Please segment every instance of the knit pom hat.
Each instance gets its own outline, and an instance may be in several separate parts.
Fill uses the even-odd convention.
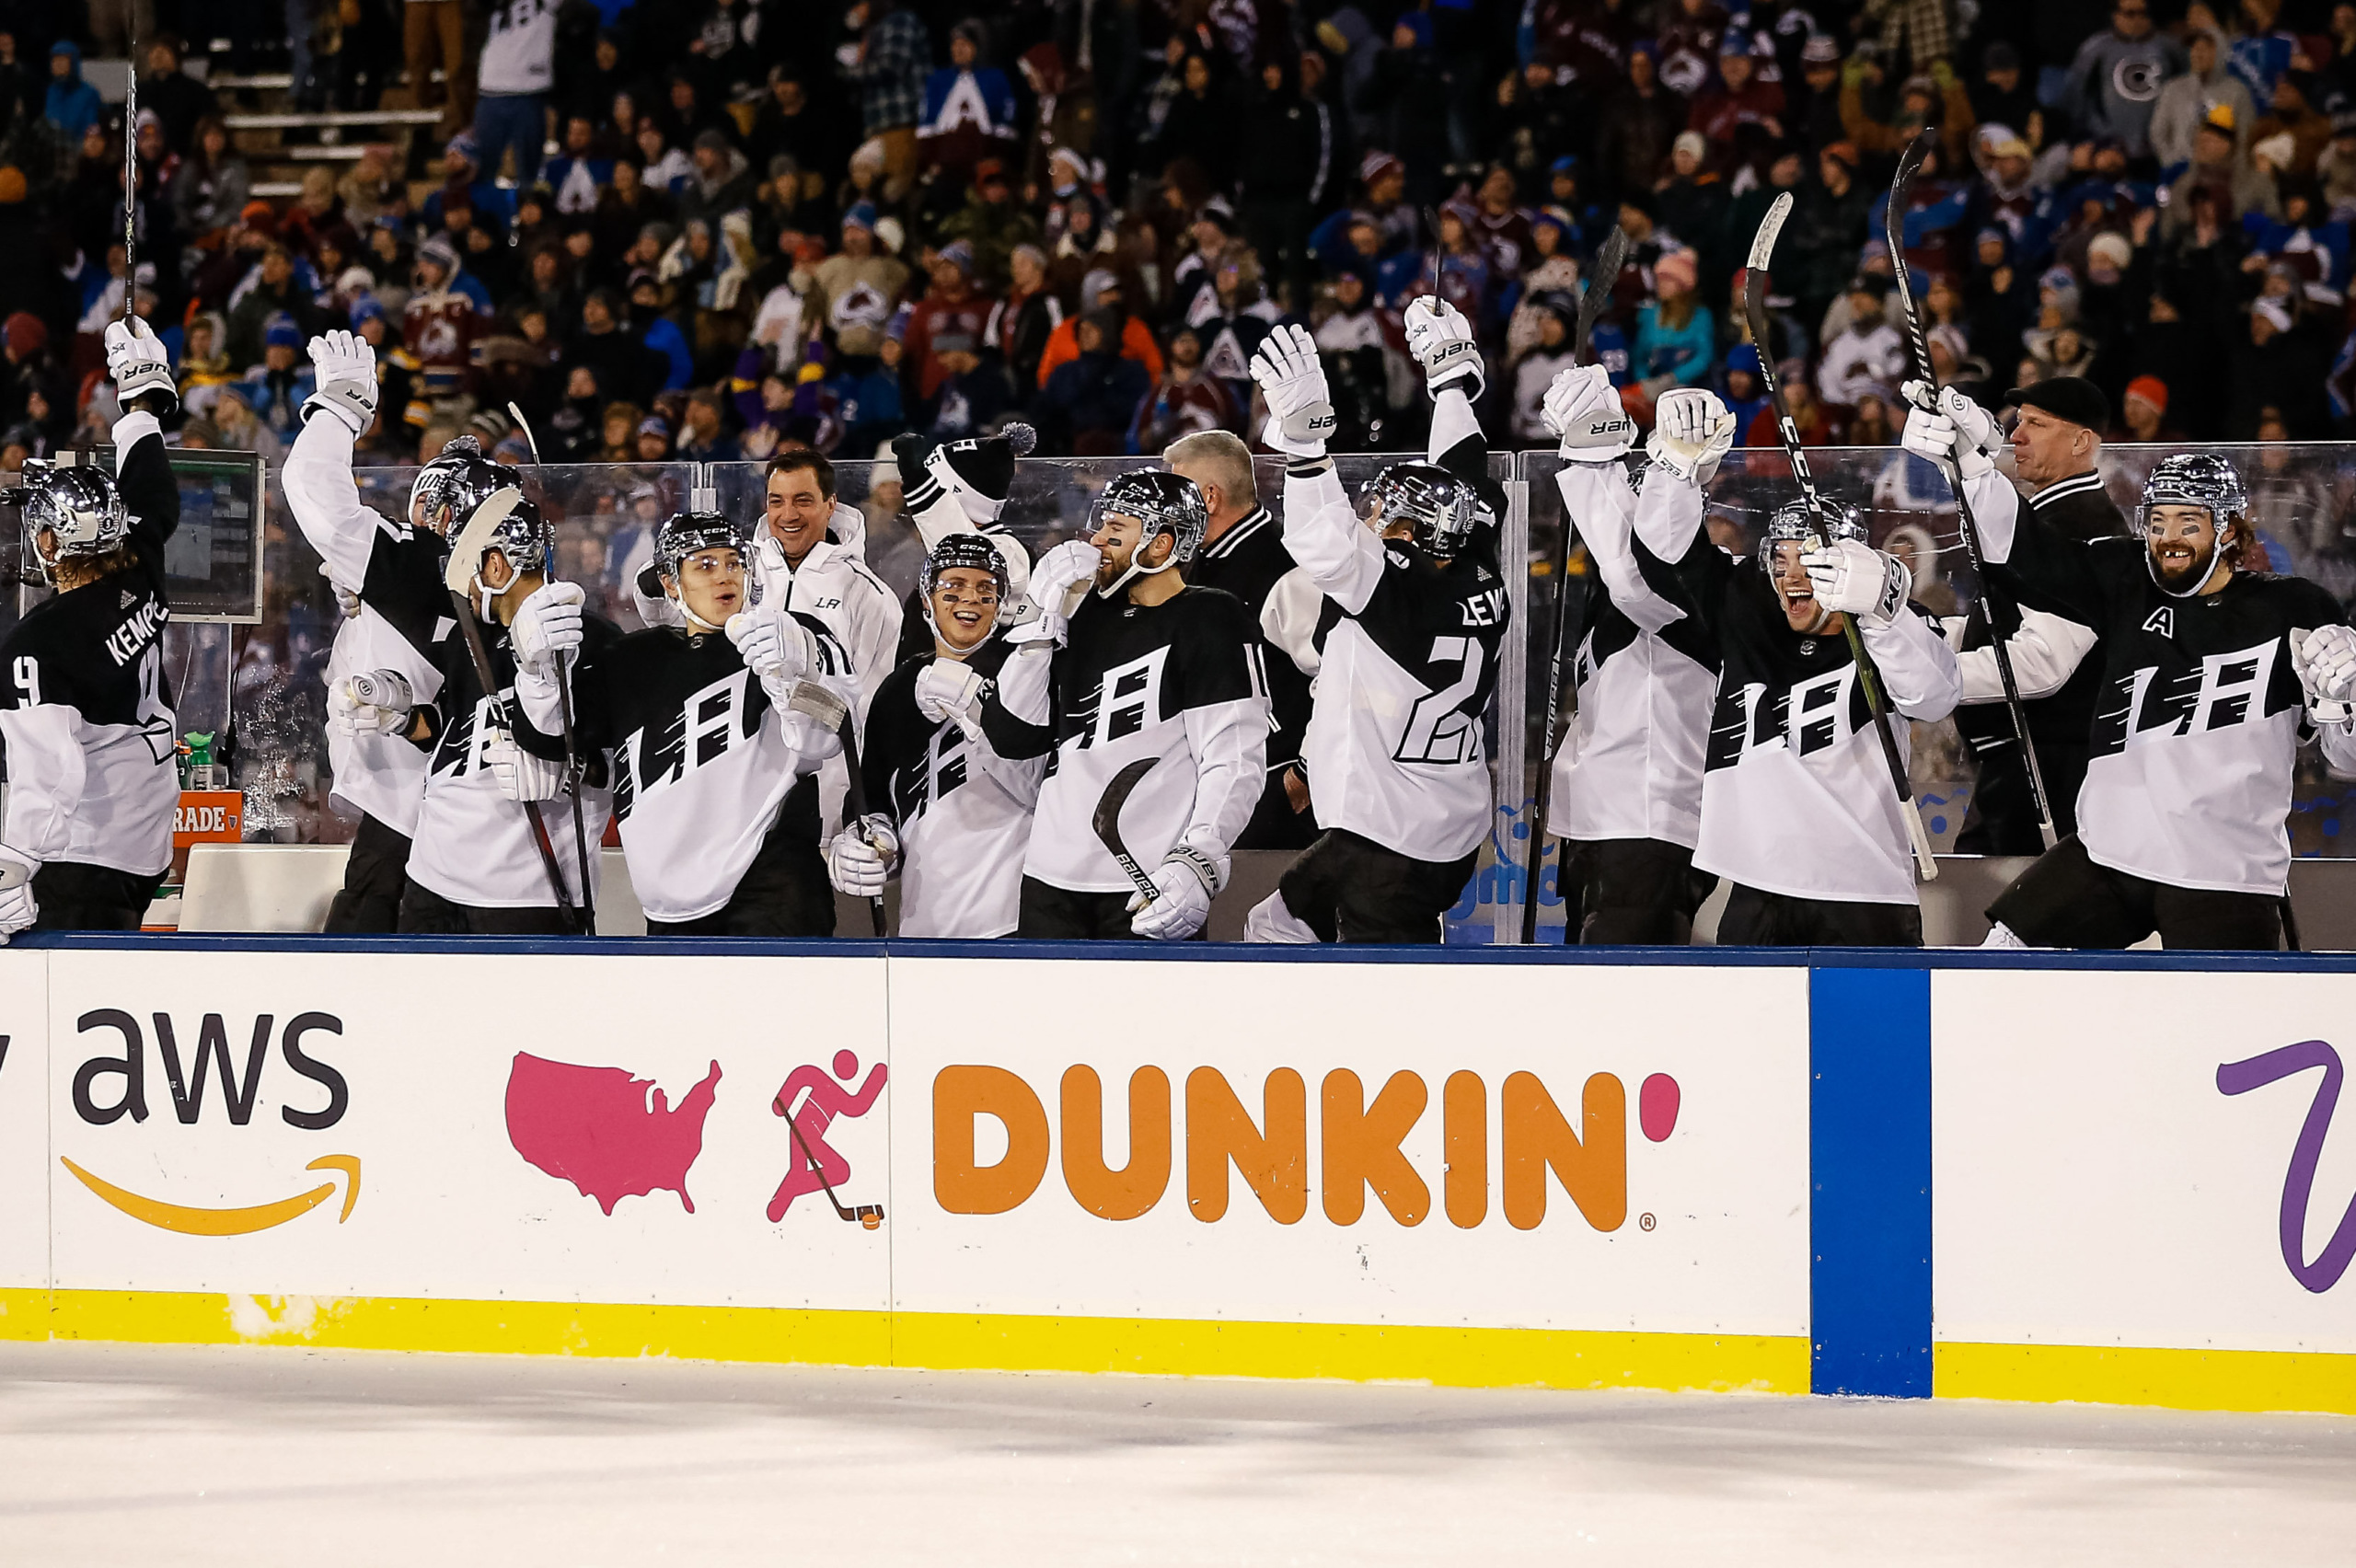
[[[995,523],[1002,513],[1011,491],[1016,459],[1034,449],[1037,435],[1030,425],[1017,421],[1007,424],[998,435],[968,438],[936,444],[920,459],[923,477],[906,491],[906,503],[912,517],[920,513],[944,492],[954,498],[976,527]],[[909,467],[908,454],[895,445],[904,476]]]

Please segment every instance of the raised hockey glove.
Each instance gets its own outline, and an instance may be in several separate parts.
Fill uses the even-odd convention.
[[[380,394],[374,348],[351,331],[337,329],[311,340],[307,352],[314,366],[317,389],[302,407],[302,418],[306,421],[320,411],[330,414],[347,426],[355,437],[364,434],[375,421]]]
[[[872,813],[845,827],[830,844],[827,858],[830,884],[838,892],[852,897],[871,898],[882,896],[892,866],[899,856],[899,843],[887,818]]]
[[[1304,329],[1295,325],[1278,325],[1270,330],[1251,363],[1251,375],[1265,395],[1271,414],[1262,432],[1266,445],[1297,458],[1322,458],[1338,424],[1314,341]]]
[[[2303,635],[2294,630],[2291,637],[2293,670],[2308,696],[2310,720],[2318,724],[2344,724],[2356,715],[2348,705],[2356,699],[2356,631],[2344,625],[2327,625]]]
[[[1599,366],[1566,368],[1556,375],[1542,401],[1542,411],[1546,426],[1560,437],[1559,455],[1570,461],[1597,465],[1616,460],[1626,453],[1634,439],[1634,425],[1623,410],[1617,389],[1612,386],[1607,371]]]
[[[1158,894],[1149,904],[1141,892],[1132,895],[1128,906],[1133,915],[1132,932],[1138,936],[1157,940],[1184,940],[1196,934],[1207,921],[1213,897],[1226,881],[1227,865],[1183,843],[1172,847],[1150,877]]]
[[[1901,561],[1853,538],[1829,542],[1823,548],[1803,552],[1800,562],[1809,577],[1818,604],[1828,610],[1853,615],[1863,629],[1878,630],[1888,628],[1904,609],[1911,593],[1911,572]]]
[[[415,705],[412,688],[406,677],[394,670],[358,672],[332,684],[329,691],[329,717],[331,730],[345,736],[399,733],[410,726]]]
[[[913,698],[921,715],[935,724],[954,720],[970,742],[978,733],[977,705],[984,680],[980,674],[958,659],[938,658],[919,672],[914,686]]]
[[[575,652],[582,645],[584,591],[575,582],[548,582],[525,597],[516,613],[510,633],[519,670],[543,680],[553,676],[560,655]]]
[[[560,762],[539,757],[521,749],[508,732],[497,730],[484,746],[483,761],[492,773],[502,794],[511,801],[532,802],[553,799],[562,791],[565,766]]]
[[[1485,387],[1485,366],[1471,324],[1452,305],[1436,296],[1425,295],[1409,302],[1403,321],[1408,348],[1426,374],[1428,392],[1435,398],[1450,386],[1462,391],[1470,400],[1478,401]]]
[[[1679,388],[1665,393],[1657,404],[1656,425],[1646,448],[1652,459],[1692,485],[1707,485],[1734,441],[1736,420],[1716,395],[1704,389]]]
[[[30,882],[39,869],[38,860],[0,845],[0,945],[5,945],[9,937],[31,927],[38,918],[39,908]]]
[[[1970,399],[1950,387],[1934,393],[1922,381],[1908,381],[1900,394],[1911,406],[1900,441],[1907,450],[1943,467],[1952,464],[1961,478],[1973,480],[1993,470],[1995,455],[2005,442],[1992,415]]]
[[[116,384],[119,403],[127,410],[138,405],[160,416],[178,408],[179,398],[167,355],[159,340],[143,319],[135,317],[109,324],[103,336],[110,376]]]
[[[1047,552],[1033,570],[1028,587],[1029,597],[1037,609],[1036,617],[1014,628],[1009,634],[1010,643],[1045,641],[1060,644],[1064,638],[1074,591],[1093,581],[1103,559],[1101,551],[1084,538],[1068,540]]]

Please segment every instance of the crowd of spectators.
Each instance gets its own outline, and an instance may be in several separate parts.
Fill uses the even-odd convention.
[[[1865,0],[1835,4],[1650,0],[1016,0],[974,10],[941,0],[117,0],[86,6],[0,0],[0,432],[10,466],[106,428],[99,332],[130,285],[179,360],[187,442],[275,453],[297,426],[311,333],[348,322],[381,350],[388,394],[362,460],[392,464],[511,399],[531,416],[548,461],[758,458],[791,442],[855,459],[910,428],[947,439],[1026,419],[1049,454],[1149,454],[1198,429],[1256,430],[1247,362],[1272,322],[1302,319],[1326,354],[1345,450],[1403,450],[1421,439],[1400,312],[1435,288],[1477,322],[1491,367],[1482,414],[1496,442],[1542,444],[1539,395],[1565,363],[1588,260],[1614,224],[1635,242],[1595,340],[1641,421],[1670,386],[1717,387],[1761,444],[1761,354],[1775,356],[1810,442],[1891,444],[1908,366],[1881,222],[1895,157],[1925,122],[1941,132],[1901,226],[1940,377],[1986,398],[2049,375],[2087,375],[2108,393],[2121,440],[2284,440],[2356,432],[2356,350],[2347,301],[2356,204],[2356,3],[2224,0]],[[132,6],[200,38],[222,68],[289,70],[294,108],[435,107],[442,121],[418,146],[310,164],[298,197],[262,200],[226,114],[252,98],[196,80],[169,31],[140,37],[135,280],[125,277],[121,112],[81,79],[85,49],[121,51]],[[1741,259],[1770,201],[1797,199],[1774,261],[1771,341],[1755,344],[1739,308]]]

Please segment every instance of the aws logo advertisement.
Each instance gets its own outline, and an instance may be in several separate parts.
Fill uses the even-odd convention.
[[[1004,1215],[1035,1200],[1056,1167],[1066,1193],[1084,1211],[1106,1221],[1131,1221],[1156,1210],[1182,1182],[1184,1209],[1195,1220],[1215,1225],[1232,1214],[1231,1171],[1272,1220],[1298,1225],[1309,1212],[1312,1169],[1324,1218],[1334,1226],[1355,1226],[1369,1214],[1369,1195],[1401,1228],[1422,1226],[1438,1211],[1457,1228],[1476,1228],[1498,1212],[1513,1229],[1534,1230],[1549,1218],[1551,1187],[1559,1185],[1586,1226],[1599,1232],[1619,1231],[1629,1219],[1629,1096],[1621,1078],[1606,1071],[1587,1076],[1576,1093],[1575,1120],[1537,1073],[1511,1071],[1494,1090],[1502,1148],[1500,1190],[1491,1191],[1492,1087],[1477,1073],[1457,1070],[1434,1088],[1416,1071],[1394,1071],[1373,1090],[1350,1068],[1329,1070],[1316,1087],[1316,1138],[1311,1142],[1309,1080],[1290,1066],[1269,1071],[1253,1097],[1210,1066],[1186,1071],[1181,1087],[1157,1065],[1133,1070],[1110,1111],[1103,1075],[1087,1064],[1069,1066],[1050,1090],[999,1066],[946,1066],[932,1079],[932,1190],[941,1209],[956,1216]],[[1650,1143],[1667,1142],[1677,1127],[1682,1094],[1675,1078],[1657,1072],[1637,1091],[1636,1129]],[[1438,1195],[1404,1151],[1406,1139],[1436,1113],[1445,1160]],[[1116,1169],[1106,1161],[1107,1115],[1126,1118],[1126,1160]],[[1183,1094],[1183,1147],[1173,1113]],[[1637,1228],[1653,1230],[1655,1216],[1642,1213]]]
[[[142,1123],[167,1111],[182,1126],[222,1122],[234,1128],[251,1125],[268,1081],[282,1122],[303,1132],[326,1133],[341,1123],[350,1106],[350,1088],[341,1071],[316,1053],[344,1032],[341,1019],[324,1012],[304,1012],[282,1020],[274,1014],[256,1014],[234,1045],[227,1014],[202,1013],[191,1030],[185,1020],[161,1010],[142,1019],[117,1008],[84,1012],[75,1022],[87,1048],[103,1044],[74,1069],[70,1092],[75,1114],[91,1127]],[[361,1195],[361,1161],[355,1154],[328,1153],[301,1167],[328,1180],[306,1183],[293,1170],[280,1195],[254,1194],[257,1201],[232,1205],[194,1205],[161,1192],[146,1192],[62,1155],[59,1165],[98,1199],[135,1221],[188,1236],[224,1237],[251,1234],[294,1222],[341,1192],[338,1223],[348,1222]],[[202,1182],[203,1171],[189,1171],[188,1183]],[[0,1041],[0,1067],[5,1067],[5,1041]]]

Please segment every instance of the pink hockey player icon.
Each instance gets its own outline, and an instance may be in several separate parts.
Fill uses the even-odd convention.
[[[883,1217],[882,1205],[861,1205],[846,1208],[834,1191],[850,1176],[850,1162],[826,1141],[826,1130],[835,1117],[860,1117],[873,1105],[887,1082],[888,1066],[876,1063],[855,1091],[848,1087],[858,1072],[859,1058],[848,1048],[834,1054],[831,1077],[813,1063],[795,1067],[772,1101],[773,1113],[787,1118],[794,1147],[794,1159],[765,1211],[770,1222],[780,1222],[797,1196],[822,1190],[840,1218],[860,1221],[867,1229],[877,1229]]]

